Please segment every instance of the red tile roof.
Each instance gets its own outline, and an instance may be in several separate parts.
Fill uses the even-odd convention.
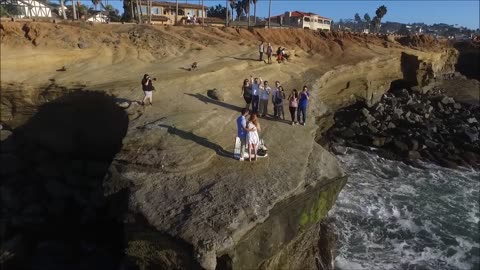
[[[291,17],[296,17],[313,16],[317,16],[323,19],[331,20],[330,18],[324,17],[314,13],[308,12],[296,11],[292,11],[291,13]],[[282,14],[278,15],[270,17],[271,19],[276,18],[283,17],[284,15],[285,14]]]

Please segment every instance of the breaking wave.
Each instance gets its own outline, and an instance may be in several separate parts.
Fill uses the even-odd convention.
[[[338,156],[349,177],[348,181],[330,214],[335,218],[335,225],[339,238],[339,249],[335,264],[336,269],[471,269],[480,269],[480,215],[479,211],[480,185],[480,175],[478,171],[467,169],[454,170],[430,164],[422,164],[428,169],[418,169],[397,161],[386,160],[374,154],[348,148],[347,154]]]

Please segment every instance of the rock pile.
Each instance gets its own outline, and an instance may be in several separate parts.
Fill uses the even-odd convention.
[[[417,160],[422,160],[436,163],[442,166],[454,168],[461,166],[480,168],[480,143],[479,138],[480,122],[480,109],[478,105],[459,103],[453,98],[445,95],[443,90],[434,88],[426,94],[414,93],[406,89],[392,90],[383,95],[380,102],[369,108],[359,103],[338,111],[335,116],[335,124],[327,133],[327,138],[339,144],[362,148],[362,146],[374,147],[378,152],[390,158],[404,160],[418,165]]]

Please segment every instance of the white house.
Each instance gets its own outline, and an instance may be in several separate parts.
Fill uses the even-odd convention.
[[[286,26],[306,29],[319,30],[330,30],[332,19],[327,18],[321,16],[314,13],[297,11],[290,12],[285,12],[284,14],[272,17],[270,19],[284,26]]]
[[[85,20],[89,22],[100,23],[107,23],[108,21],[108,16],[102,13],[98,13]]]
[[[2,0],[0,3],[2,5],[12,5],[17,7],[19,14],[15,17],[21,18],[44,17],[51,18],[52,16],[51,8],[47,4],[43,2],[32,0]]]

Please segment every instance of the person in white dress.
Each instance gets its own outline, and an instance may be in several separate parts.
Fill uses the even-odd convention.
[[[255,156],[253,160],[257,160],[257,150],[260,143],[259,134],[258,136],[258,131],[260,131],[260,125],[257,119],[257,118],[256,114],[251,114],[250,118],[247,124],[247,129],[249,130],[247,134],[248,151],[249,155],[249,160],[251,163],[252,159],[252,149],[254,153]]]

